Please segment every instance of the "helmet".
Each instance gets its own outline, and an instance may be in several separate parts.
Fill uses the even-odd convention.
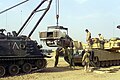
[[[102,35],[100,33],[97,35]]]
[[[86,32],[88,32],[88,29],[85,29]]]

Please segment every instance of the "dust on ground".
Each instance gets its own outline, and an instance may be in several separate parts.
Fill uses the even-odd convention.
[[[59,63],[57,68],[53,67],[54,65],[54,58],[50,58],[52,59],[47,59],[48,63],[48,64],[47,68],[42,71],[34,72],[29,74],[25,74],[16,76],[12,76],[1,78],[0,79],[1,80],[120,80],[120,66],[114,66],[107,68],[101,68],[88,73],[84,72],[83,67],[75,67],[75,69],[69,67],[69,65],[65,62],[63,58],[60,58]]]

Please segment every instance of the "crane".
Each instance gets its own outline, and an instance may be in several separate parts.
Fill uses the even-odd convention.
[[[0,13],[1,14],[14,8],[20,5],[29,1],[30,0],[27,0],[23,1],[13,6],[2,11]]]
[[[31,37],[32,34],[35,30],[45,15],[49,9],[52,2],[52,0],[50,0],[48,5],[47,8],[41,10],[37,10],[41,7],[41,5],[47,1],[49,0],[42,0],[42,2],[35,8],[27,19],[18,32],[17,35],[18,36],[26,25],[30,20],[32,17],[36,12],[46,10],[44,12],[37,22],[34,27],[29,34],[28,37]]]

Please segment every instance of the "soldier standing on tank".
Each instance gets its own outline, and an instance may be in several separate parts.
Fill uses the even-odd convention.
[[[57,67],[58,62],[60,54],[63,53],[63,48],[62,47],[58,47],[56,50],[55,61],[54,67]]]
[[[89,67],[90,63],[90,54],[88,49],[85,49],[85,52],[82,58],[82,63],[84,63],[84,71],[88,72],[90,69],[90,65]]]
[[[86,36],[86,40],[88,44],[89,48],[92,48],[92,43],[91,38],[91,34],[88,29],[85,30],[87,34]]]
[[[103,49],[104,49],[104,42],[105,44],[104,37],[100,34],[98,34],[100,43],[100,48]]]

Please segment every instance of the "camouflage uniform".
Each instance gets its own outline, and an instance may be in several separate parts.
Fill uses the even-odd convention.
[[[63,53],[63,48],[62,47],[58,47],[56,50],[55,62],[54,67],[57,67],[58,62],[60,54]]]
[[[104,49],[104,41],[105,43],[104,38],[101,34],[97,34],[99,35],[100,47],[102,49]]]
[[[88,44],[89,48],[93,47],[92,46],[91,41],[92,43],[91,38],[91,33],[87,30],[89,29],[84,30],[87,32],[86,39],[86,40]]]
[[[82,61],[83,62],[85,66],[84,65],[84,70],[87,71],[89,70],[90,60],[90,53],[87,51],[86,51],[83,56]]]
[[[71,66],[75,67],[73,57],[73,48],[70,48],[68,54],[69,61],[70,63],[70,67],[73,67]]]

